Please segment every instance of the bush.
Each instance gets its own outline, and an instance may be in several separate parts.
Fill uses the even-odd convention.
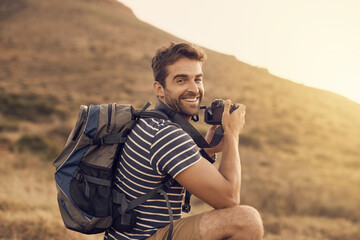
[[[57,156],[59,152],[56,146],[55,146],[41,137],[36,135],[25,135],[20,138],[16,143],[16,148],[20,153],[23,152],[30,152],[40,156],[45,159],[53,159]]]
[[[0,132],[4,132],[8,131],[9,132],[13,132],[18,130],[18,126],[11,123],[1,122],[0,123]]]
[[[60,117],[64,117],[65,113],[61,111],[57,110],[56,106],[59,101],[53,96],[39,96],[35,94],[7,94],[3,92],[0,95],[0,112],[4,115],[8,117],[20,120],[37,121],[41,120],[45,117],[48,117],[52,114],[56,114],[60,116]]]

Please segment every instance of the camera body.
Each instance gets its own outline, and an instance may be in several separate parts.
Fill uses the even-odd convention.
[[[215,99],[211,104],[211,105],[205,108],[204,119],[204,120],[207,124],[214,125],[221,125],[222,121],[222,115],[224,110],[225,102],[224,100],[220,99]],[[232,104],[231,103],[230,112],[231,113],[238,108],[236,105]]]

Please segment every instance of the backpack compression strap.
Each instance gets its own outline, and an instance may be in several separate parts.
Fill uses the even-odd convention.
[[[161,185],[146,194],[139,197],[135,199],[128,203],[124,193],[121,193],[116,190],[113,190],[113,202],[121,205],[117,210],[120,214],[121,220],[121,224],[125,225],[129,225],[131,221],[131,214],[126,213],[158,194],[162,194],[164,196],[168,210],[170,222],[169,232],[168,235],[167,240],[171,240],[173,229],[173,223],[174,221],[173,214],[168,196],[166,192],[167,189],[170,189],[175,180],[168,175],[163,181]]]

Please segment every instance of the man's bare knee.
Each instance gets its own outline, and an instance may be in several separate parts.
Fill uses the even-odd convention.
[[[200,228],[200,232],[203,239],[230,239],[253,240],[258,240],[262,239],[263,233],[263,226],[262,221],[260,215],[257,210],[249,206],[240,205],[230,208],[214,210],[209,212],[204,213],[201,221]]]
[[[240,205],[235,207],[232,209],[234,214],[233,218],[234,224],[235,222],[233,231],[235,232],[234,238],[230,239],[258,240],[262,239],[264,233],[262,220],[260,215],[258,211],[254,208],[249,206],[244,205]]]

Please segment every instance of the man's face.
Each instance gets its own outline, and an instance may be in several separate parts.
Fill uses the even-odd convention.
[[[158,83],[159,91],[157,94],[158,96],[165,104],[188,120],[190,120],[191,116],[198,114],[200,106],[202,100],[204,95],[203,78],[202,68],[200,62],[186,58],[181,58],[175,62],[171,65],[167,66],[168,75],[165,80],[165,89]]]

